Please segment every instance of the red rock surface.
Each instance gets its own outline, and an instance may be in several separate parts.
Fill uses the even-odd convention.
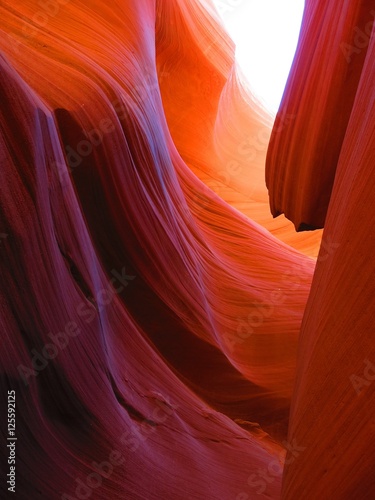
[[[295,225],[323,226],[326,206],[314,213],[318,198],[330,199],[334,174],[337,169],[322,247],[310,297],[310,289],[321,233],[296,233],[291,221],[271,217],[263,171],[273,122],[244,84],[234,61],[233,48],[209,0],[48,1],[5,2],[0,5],[1,196],[0,201],[0,242],[1,394],[16,392],[16,499],[219,499],[281,498],[283,463],[285,467],[284,498],[332,498],[353,498],[371,490],[371,425],[364,425],[372,400],[357,396],[348,373],[357,373],[371,349],[372,275],[371,263],[372,225],[357,222],[371,219],[372,166],[374,151],[373,43],[357,54],[355,62],[343,65],[334,49],[324,56],[337,62],[324,88],[330,106],[318,105],[312,120],[308,108],[321,70],[311,45],[321,28],[321,48],[337,8],[308,3],[297,56],[271,140],[267,175],[273,213],[285,212]],[[341,6],[342,32],[349,35],[355,24],[366,22],[365,2]],[[304,181],[285,173],[285,157],[290,154],[291,170],[303,151]],[[338,455],[342,449],[336,432],[351,449],[348,457],[333,460],[327,447]],[[2,423],[1,446],[4,451],[9,437],[5,414]],[[293,100],[301,81],[307,97],[304,105]],[[347,479],[361,454],[365,457],[360,474]],[[319,158],[312,153],[320,137],[324,137]],[[7,498],[9,484],[1,482],[1,494]],[[307,65],[316,76],[310,80],[304,73]],[[314,165],[327,175],[312,176]],[[293,388],[294,395],[289,432],[288,421]],[[332,125],[344,98],[345,106]],[[299,334],[307,301],[301,341]],[[330,124],[323,134],[321,123]],[[280,188],[287,194],[279,201]]]
[[[368,0],[348,2],[342,1],[307,1],[304,14],[299,42],[293,65],[273,132],[267,156],[266,180],[270,195],[270,204],[273,215],[285,214],[295,225],[297,230],[323,227],[330,198],[337,165],[366,55],[375,15],[374,4]]]
[[[298,367],[290,423],[289,440],[296,440],[305,450],[297,460],[293,460],[286,466],[282,499],[373,499],[375,494],[375,477],[373,473],[375,450],[374,407],[375,354],[374,331],[375,289],[375,267],[373,255],[375,246],[375,233],[371,223],[375,215],[374,193],[375,187],[374,171],[375,155],[375,37],[371,36],[357,91],[340,154],[324,231],[322,246],[302,326],[299,347]]]

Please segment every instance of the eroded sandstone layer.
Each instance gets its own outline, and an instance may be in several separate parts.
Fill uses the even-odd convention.
[[[0,246],[1,394],[16,391],[16,499],[217,499],[284,498],[364,498],[374,487],[371,474],[373,437],[370,415],[373,373],[365,358],[374,362],[371,327],[374,291],[371,226],[374,152],[374,42],[343,51],[340,42],[355,43],[358,29],[368,34],[369,2],[307,3],[297,55],[276,124],[248,89],[234,60],[234,49],[210,0],[153,0],[91,1],[45,0],[4,1],[0,5],[0,128],[1,187],[0,208]],[[327,221],[322,247],[320,232],[296,233],[294,228],[321,227]],[[5,451],[10,431],[2,418],[1,447]],[[351,374],[363,377],[366,391],[360,394]],[[266,155],[270,137],[267,177],[269,193],[264,180]],[[1,481],[1,494],[7,496],[9,484]],[[319,248],[317,271],[309,294]],[[339,15],[336,31],[331,21]]]

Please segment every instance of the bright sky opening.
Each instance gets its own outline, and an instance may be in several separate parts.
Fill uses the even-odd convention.
[[[293,60],[298,40],[304,6],[304,0],[213,0],[231,37],[236,44],[236,58],[246,77],[254,94],[262,101],[264,106],[273,114],[277,112]]]

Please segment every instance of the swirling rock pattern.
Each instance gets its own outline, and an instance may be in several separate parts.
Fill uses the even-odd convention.
[[[371,428],[358,422],[367,415],[371,400],[358,397],[348,373],[361,370],[362,356],[371,351],[372,276],[370,251],[373,239],[368,225],[357,226],[371,211],[374,116],[373,107],[373,40],[358,53],[325,54],[338,60],[323,88],[330,103],[323,114],[320,104],[310,117],[308,105],[321,68],[310,47],[319,26],[323,25],[321,44],[338,7],[307,3],[298,52],[276,124],[247,89],[234,60],[234,48],[209,0],[139,0],[113,1],[26,0],[22,2],[3,1],[0,6],[1,191],[0,206],[0,243],[1,394],[15,390],[17,448],[16,497],[22,499],[191,499],[308,498],[358,498],[370,489]],[[350,33],[355,23],[366,23],[366,2],[342,3],[342,33]],[[334,460],[342,446],[334,440],[337,417],[331,401],[341,404],[340,436],[350,448],[350,459]],[[319,197],[331,198],[322,246],[320,232],[296,233],[293,227],[322,227],[327,206],[314,212]],[[273,215],[284,212],[292,221],[270,215],[264,169],[269,138],[267,177]],[[364,455],[360,486],[347,472]],[[306,158],[301,175],[294,178],[293,169],[302,150]],[[2,419],[1,447],[5,451],[8,431]],[[302,105],[295,90],[300,83],[306,93]],[[334,127],[334,117],[343,98],[346,104]],[[318,134],[325,136],[316,164]],[[3,480],[0,491],[6,497],[9,485]],[[311,176],[315,166],[327,175]],[[316,77],[305,75],[306,63]],[[319,249],[317,270],[310,290]]]

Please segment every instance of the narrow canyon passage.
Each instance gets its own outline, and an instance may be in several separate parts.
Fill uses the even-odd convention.
[[[235,47],[212,0],[26,0],[15,2],[0,2],[0,176],[0,244],[1,398],[1,498],[34,499],[252,500],[258,498],[298,500],[358,500],[375,498],[373,410],[375,370],[375,346],[373,335],[375,289],[374,250],[375,70],[374,2],[306,1],[297,49],[276,119],[250,88],[235,57]]]

